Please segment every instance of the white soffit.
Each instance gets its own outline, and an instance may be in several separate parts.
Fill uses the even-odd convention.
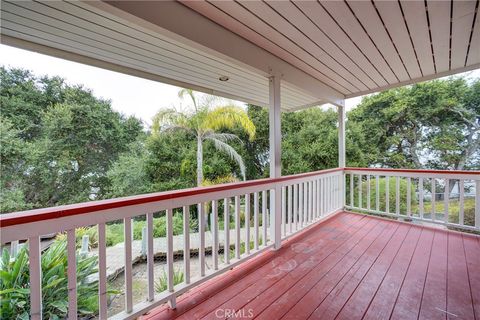
[[[1,1],[1,25],[2,43],[8,44],[52,55],[143,77],[216,95],[265,106],[269,103],[269,86],[267,76],[231,59],[224,59],[196,46],[192,46],[140,25],[101,9],[105,4],[93,6],[87,2],[76,2],[53,1],[44,2],[22,1]],[[282,110],[290,111],[309,106],[321,104],[323,100],[310,94],[296,86],[282,81]],[[229,80],[224,83],[218,79],[222,76],[228,76]]]
[[[223,1],[180,1],[185,5],[279,57],[342,93],[348,98],[407,84],[474,69],[480,68],[480,18],[478,14],[479,0],[441,1],[436,0],[418,1],[307,1],[303,0],[285,1]]]

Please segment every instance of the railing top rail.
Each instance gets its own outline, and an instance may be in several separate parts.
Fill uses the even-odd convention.
[[[234,190],[248,187],[266,185],[273,183],[277,183],[304,178],[341,171],[344,169],[342,168],[329,169],[275,178],[269,178],[210,186],[206,187],[199,187],[169,191],[125,197],[87,202],[82,203],[45,208],[9,213],[0,215],[0,228],[34,222],[95,212],[104,210],[156,202],[160,201],[176,199],[203,194],[213,193],[230,190]]]
[[[411,173],[416,174],[420,173],[425,174],[446,174],[450,175],[454,174],[461,175],[480,175],[480,171],[470,170],[442,170],[420,169],[402,169],[380,168],[367,168],[351,167],[347,167],[343,169],[346,171],[358,171],[377,172],[381,172],[404,173]]]

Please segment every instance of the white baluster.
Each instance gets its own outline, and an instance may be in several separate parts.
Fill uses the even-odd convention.
[[[449,211],[449,196],[450,198],[449,189],[449,185],[450,181],[447,177],[447,179],[445,179],[444,199],[444,222],[447,223],[448,223]]]
[[[396,215],[399,216],[400,212],[400,179],[397,175],[396,180],[396,194],[395,192],[396,198]]]
[[[199,231],[200,241],[199,253],[200,275],[203,277],[205,274],[205,211],[204,204],[199,202],[198,207]]]
[[[285,236],[286,234],[286,187],[282,187],[282,213],[281,211],[282,218],[281,223],[282,231],[282,235]]]
[[[172,209],[166,209],[166,225],[167,247],[167,288],[168,292],[174,292],[174,278],[173,255],[173,228]],[[175,296],[172,296],[169,301],[170,308],[176,308],[176,303]],[[203,210],[198,210],[202,211],[203,214]],[[203,231],[200,232],[203,233]],[[205,229],[200,229],[203,230]]]
[[[125,270],[124,274],[125,286],[125,310],[128,314],[132,311],[133,305],[132,274],[132,223],[131,218],[127,217],[128,218],[124,218],[124,252]]]
[[[155,284],[154,271],[154,264],[153,231],[153,213],[149,213],[146,215],[147,231],[147,270],[148,292],[148,298],[147,296],[148,301],[153,301],[155,292],[155,287],[154,282]]]
[[[213,214],[212,227],[211,225],[213,236],[212,257],[214,268],[214,270],[218,270],[218,251],[219,247],[218,240],[219,242],[218,235],[218,201],[213,199],[212,204],[212,216]]]
[[[459,181],[459,224],[463,226],[464,224],[464,189],[465,189],[464,185],[464,181],[465,180],[461,179]]]
[[[183,220],[184,242],[184,273],[185,283],[188,284],[190,283],[190,207],[188,206],[183,206]]]
[[[436,192],[436,185],[435,178],[432,178],[431,183],[432,190],[431,193],[432,197],[431,198],[431,211],[432,217],[431,219],[435,221],[436,219],[436,198],[435,200]]]
[[[406,198],[407,204],[407,216],[410,217],[411,215],[411,179],[409,176],[406,180],[407,184],[407,200]]]
[[[293,187],[293,199],[294,197],[293,204],[293,215],[295,230],[296,232],[298,229],[298,188],[299,188],[298,184],[295,184]]]
[[[99,261],[98,265],[99,281],[99,318],[103,320],[103,319],[107,319],[107,284],[106,268],[107,270],[106,261],[106,228],[105,223],[99,223],[98,226],[98,249]]]
[[[41,261],[41,257],[40,238],[36,236],[29,238],[29,254],[30,296],[30,316],[32,320],[37,320],[42,319],[42,278]]]
[[[424,216],[424,180],[423,178],[419,178],[419,216],[422,220]]]
[[[250,193],[249,193],[245,195],[245,233],[246,231],[245,238],[245,251],[246,255],[250,255],[250,222],[251,212],[250,214],[251,209],[250,198]]]
[[[385,211],[388,215],[390,212],[390,205],[389,188],[390,190],[389,176],[385,176],[385,184],[386,202],[386,207]]]
[[[230,220],[230,199],[225,197],[224,202],[224,259],[226,264],[230,264],[230,225],[229,227]]]
[[[260,193],[256,192],[254,194],[254,249],[257,250],[259,249],[259,194]]]
[[[68,267],[67,271],[68,277],[68,301],[69,305],[68,312],[68,319],[77,319],[77,274],[76,251],[76,240],[75,229],[67,230],[67,257]]]
[[[292,222],[293,224],[292,217],[292,199],[293,201],[292,192],[292,185],[289,185],[288,188],[288,225],[289,233],[292,233]]]
[[[236,259],[240,259],[241,240],[240,227],[240,196],[235,196],[235,247],[235,255]]]
[[[268,226],[267,211],[267,192],[264,190],[262,193],[262,221],[263,237],[263,241],[262,239],[263,246],[266,246],[268,242],[267,239],[267,230]]]

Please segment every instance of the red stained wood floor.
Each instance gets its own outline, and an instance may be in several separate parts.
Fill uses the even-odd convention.
[[[215,319],[234,318],[253,319],[467,319],[480,320],[480,237],[472,235],[436,229],[363,215],[342,212],[283,242],[281,250],[266,252],[201,285],[177,298],[177,308],[173,310],[164,305],[152,310],[140,319]]]

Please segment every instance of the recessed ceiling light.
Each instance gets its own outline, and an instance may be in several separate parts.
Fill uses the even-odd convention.
[[[224,82],[229,80],[229,77],[227,76],[220,76],[219,79],[220,81],[224,81]]]

